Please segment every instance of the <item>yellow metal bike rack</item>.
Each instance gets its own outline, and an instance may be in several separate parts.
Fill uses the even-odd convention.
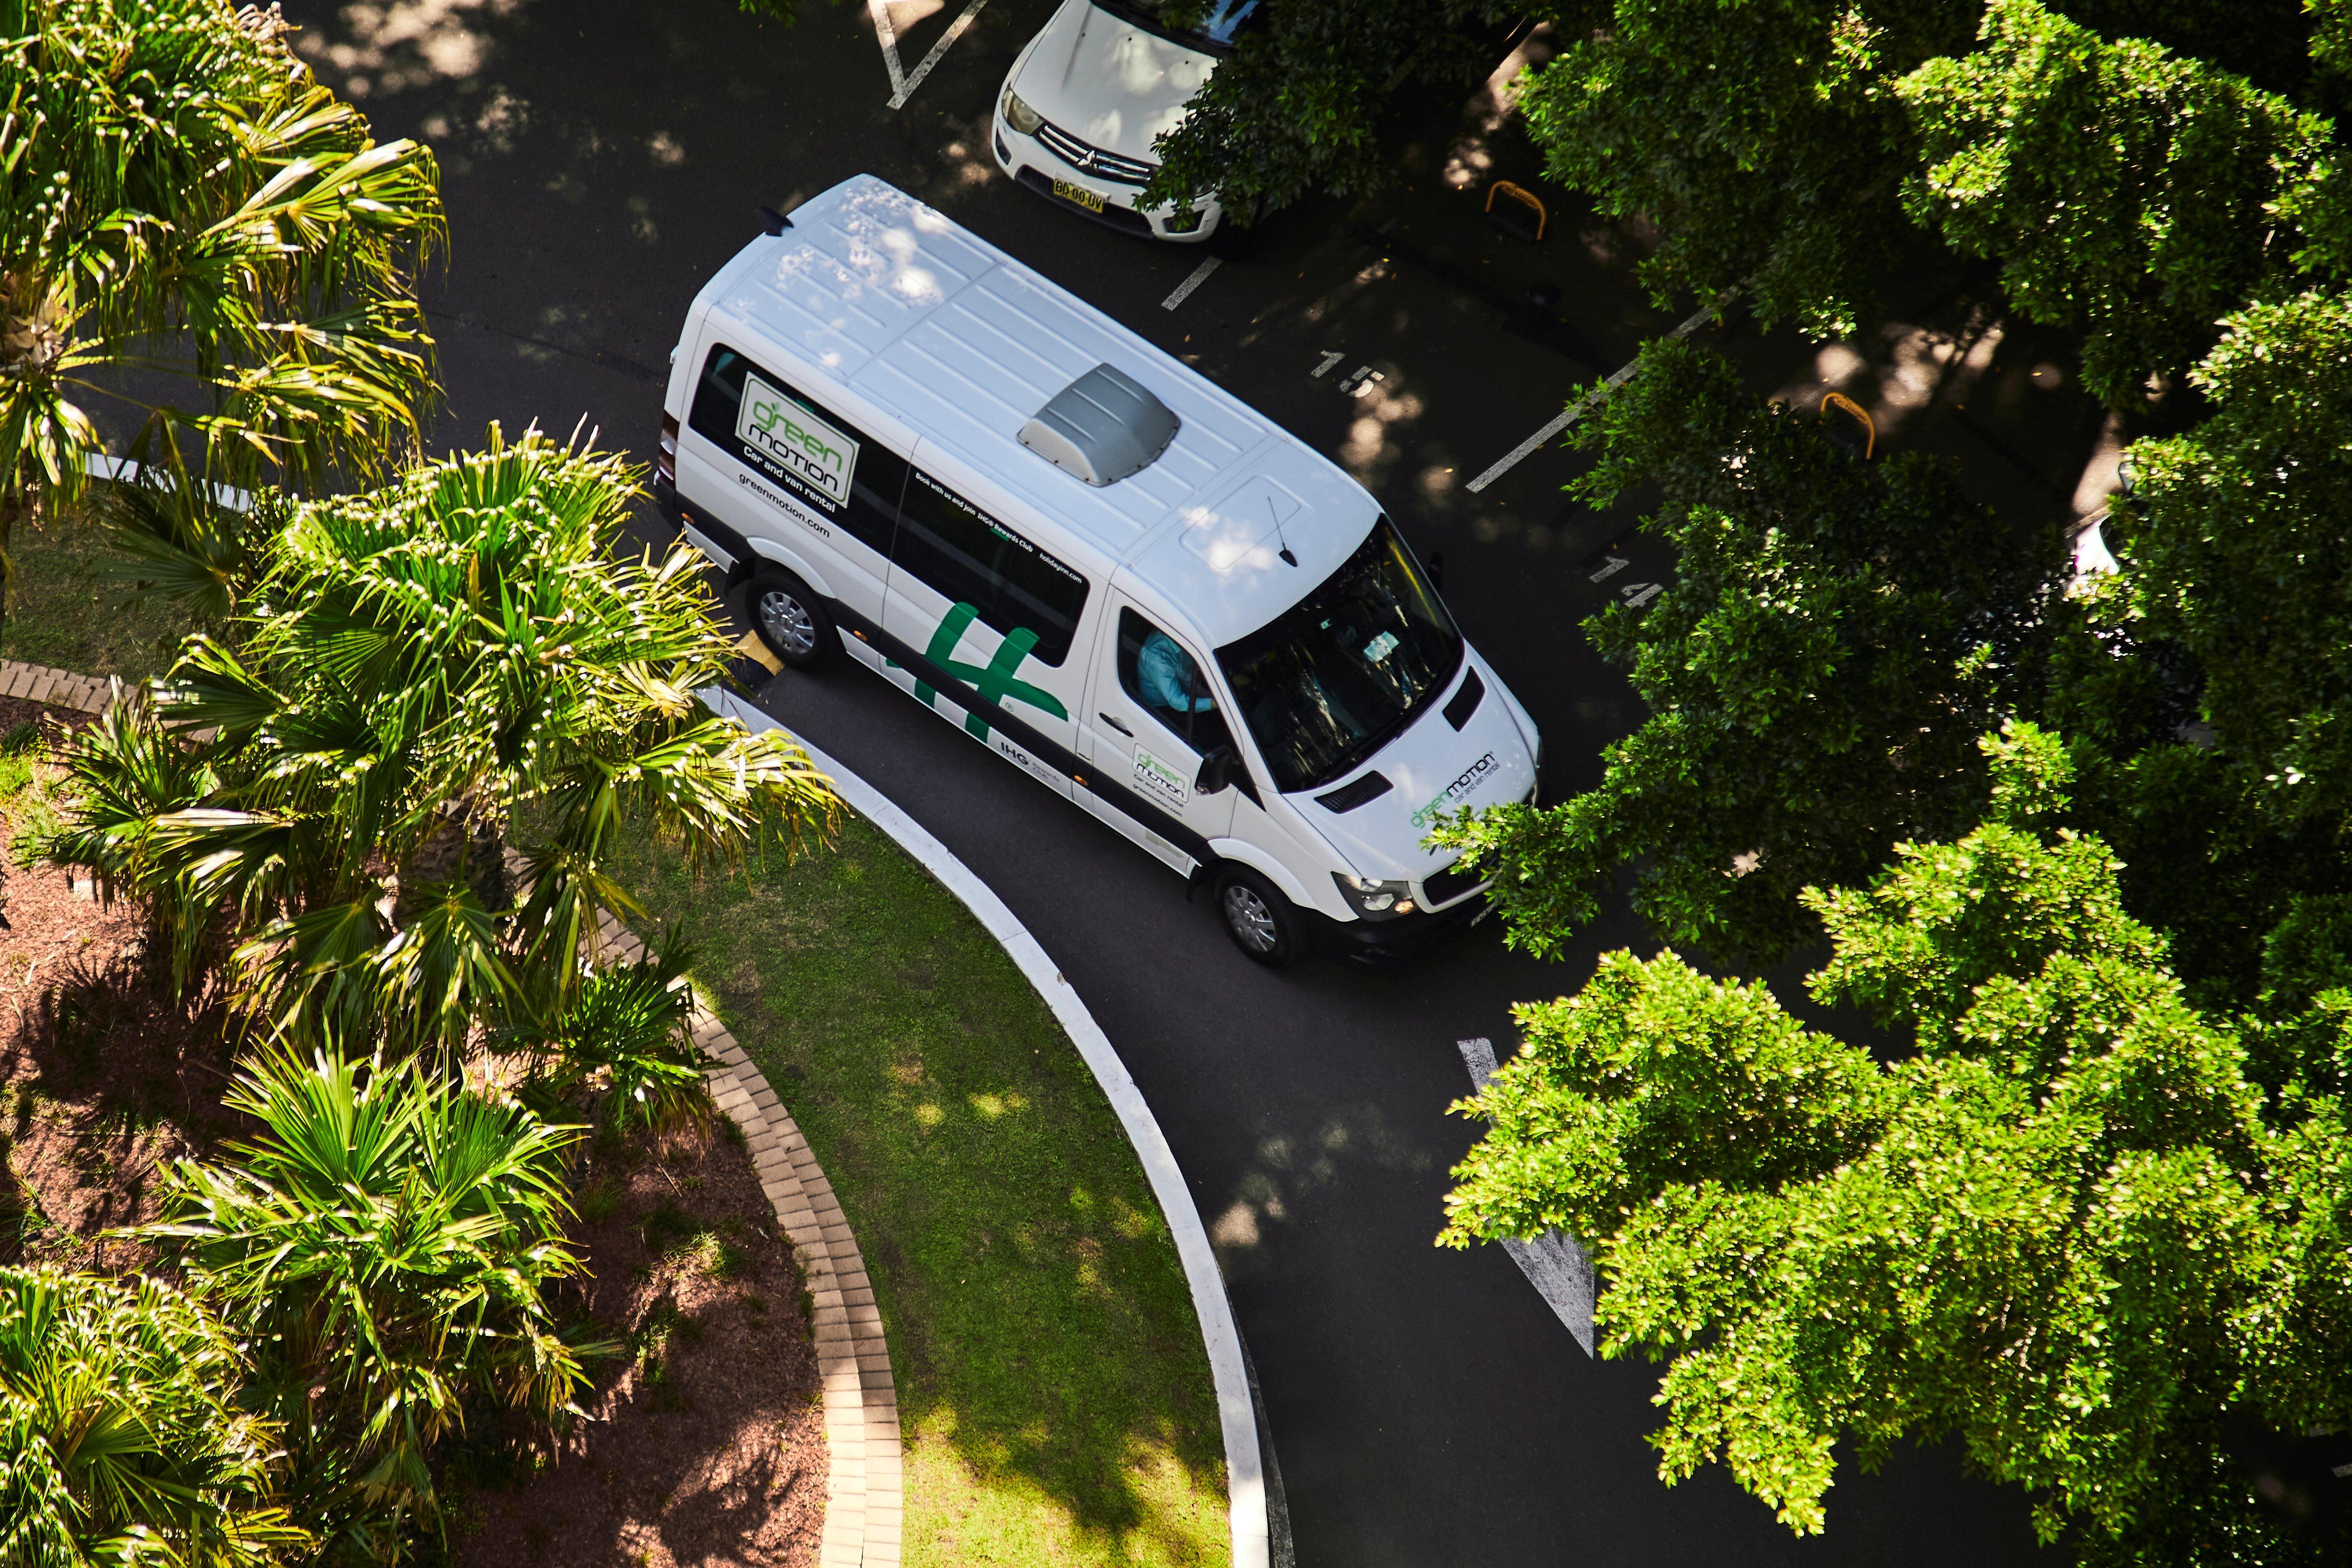
[[[1486,213],[1492,214],[1496,196],[1507,196],[1533,209],[1537,217],[1535,239],[1540,242],[1548,219],[1546,210],[1540,200],[1531,193],[1510,182],[1497,181],[1490,185],[1485,207]]]
[[[1874,422],[1868,413],[1852,399],[1840,392],[1832,391],[1825,394],[1820,406],[1819,416],[1825,419],[1830,410],[1833,406],[1850,414],[1860,423],[1866,434],[1865,461],[1869,460],[1874,452],[1875,431]]]

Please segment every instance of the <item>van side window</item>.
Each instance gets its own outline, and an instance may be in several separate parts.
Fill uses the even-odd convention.
[[[879,553],[888,555],[908,466],[902,458],[775,374],[723,344],[711,350],[690,407],[688,425],[728,455]]]
[[[982,621],[1003,634],[1025,627],[1036,636],[1034,655],[1049,666],[1061,666],[1068,653],[1089,586],[1078,572],[920,469],[915,468],[906,487],[892,559],[894,570],[908,571],[951,601],[971,603]]]
[[[1121,687],[1144,711],[1204,757],[1218,747],[1231,745],[1231,734],[1196,661],[1174,640],[1132,609],[1122,607],[1119,619],[1118,665]]]

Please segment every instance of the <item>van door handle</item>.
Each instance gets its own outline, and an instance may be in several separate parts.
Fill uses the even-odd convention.
[[[1098,712],[1097,717],[1105,723],[1123,735],[1132,737],[1134,733],[1129,727],[1108,714]]]

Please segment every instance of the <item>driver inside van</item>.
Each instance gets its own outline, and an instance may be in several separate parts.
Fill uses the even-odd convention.
[[[1177,716],[1214,711],[1214,700],[1204,693],[1194,661],[1171,637],[1155,629],[1145,638],[1138,655],[1138,676],[1144,698],[1151,706]],[[1190,728],[1180,724],[1179,730]]]

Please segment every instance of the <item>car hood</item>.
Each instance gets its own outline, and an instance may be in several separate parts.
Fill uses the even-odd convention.
[[[1012,80],[1012,89],[1029,106],[1065,131],[1098,148],[1128,157],[1156,162],[1152,142],[1181,121],[1187,101],[1201,88],[1216,64],[1215,58],[1151,35],[1082,0],[1074,0],[1056,14],[1034,43]]]
[[[1458,733],[1441,711],[1461,686],[1459,674],[1442,700],[1430,704],[1403,732],[1370,758],[1365,767],[1312,792],[1288,797],[1302,813],[1360,873],[1374,879],[1419,879],[1454,862],[1459,852],[1422,847],[1436,813],[1526,800],[1537,782],[1535,759],[1501,693],[1501,683],[1475,653],[1465,650],[1465,666],[1477,671],[1487,689]],[[1316,800],[1376,769],[1393,788],[1350,811],[1334,811]]]

